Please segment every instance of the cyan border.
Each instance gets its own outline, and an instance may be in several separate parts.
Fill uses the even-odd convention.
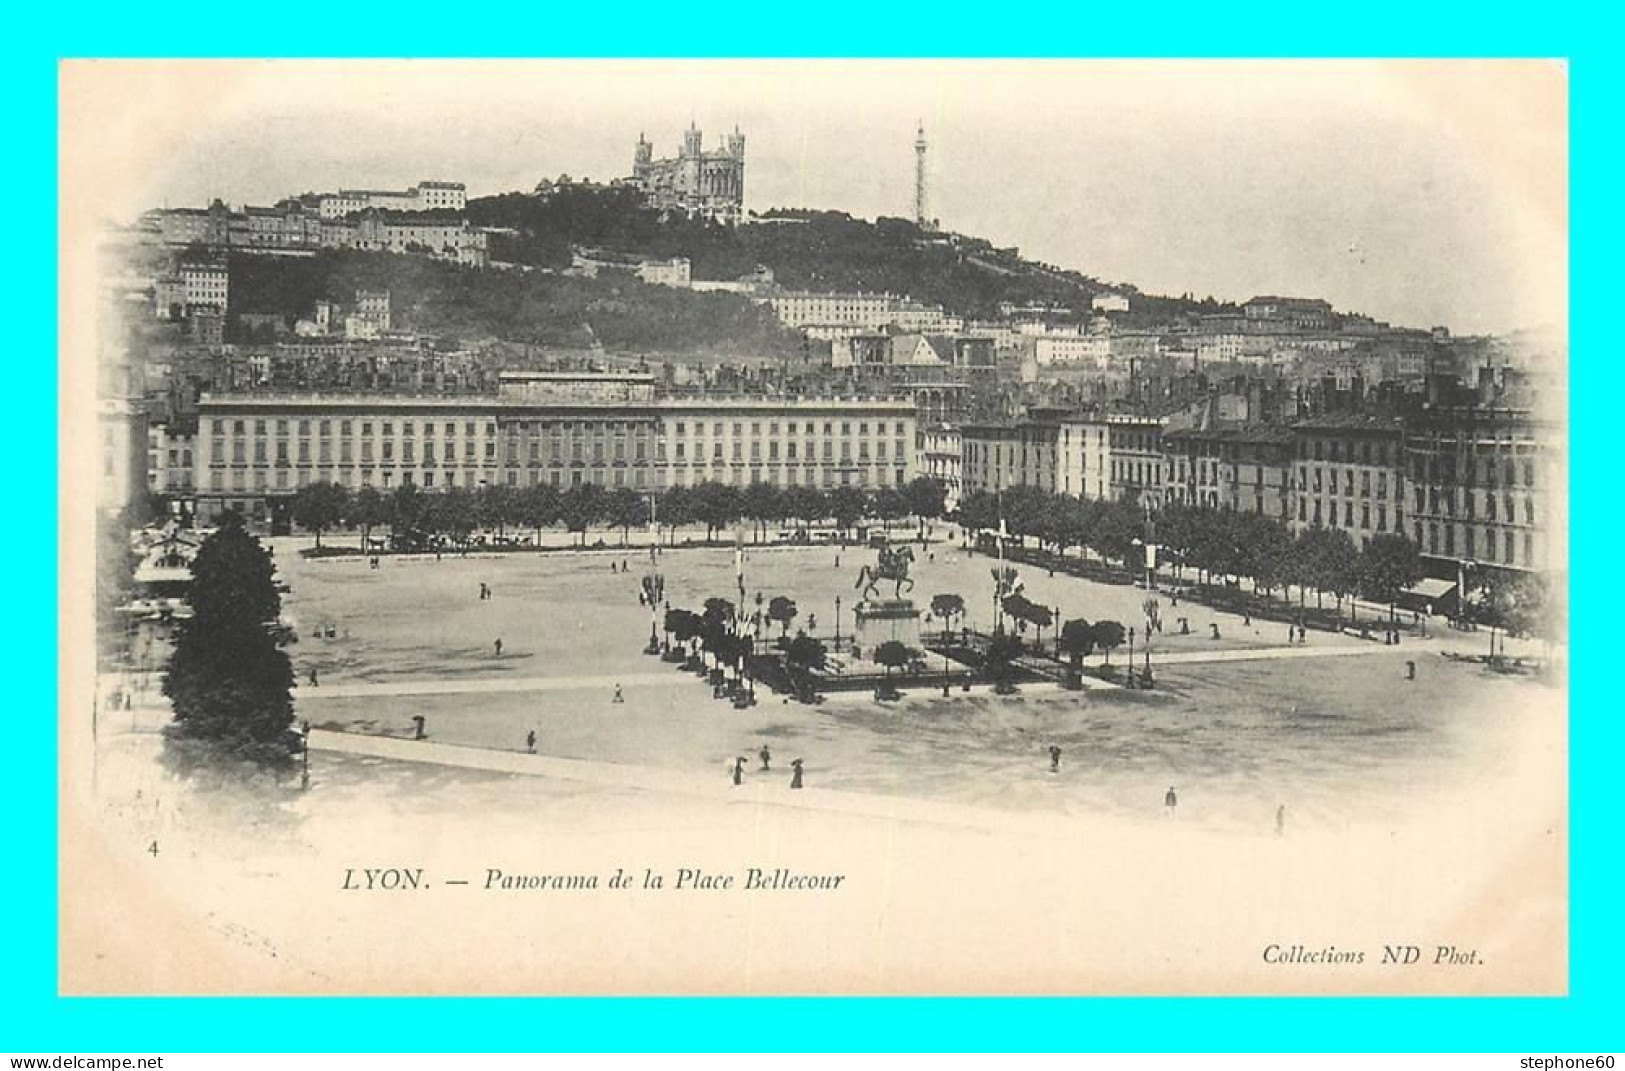
[[[321,7],[85,3],[9,14],[3,67],[17,201],[12,204],[13,259],[5,265],[14,326],[10,364],[19,494],[11,501],[8,642],[13,701],[2,738],[13,756],[4,779],[11,829],[4,894],[8,954],[0,962],[0,1047],[12,1051],[455,1050],[756,1048],[1430,1050],[1570,1051],[1618,1047],[1622,816],[1611,774],[1621,749],[1609,678],[1598,669],[1613,617],[1583,568],[1573,569],[1572,873],[1571,997],[1559,999],[906,999],[600,1000],[59,999],[55,995],[56,650],[53,636],[29,609],[56,604],[56,559],[42,531],[56,521],[56,415],[55,218],[36,207],[56,203],[56,61],[65,56],[333,55],[346,44],[358,55],[575,56],[1533,56],[1568,57],[1571,66],[1573,444],[1572,550],[1575,563],[1602,562],[1620,498],[1607,461],[1607,317],[1619,242],[1618,59],[1615,19],[1566,5],[1371,3],[1328,7],[1278,3],[935,5],[899,8],[845,2],[778,9],[692,8],[620,3],[608,8],[446,8],[416,0],[332,6],[350,32],[322,27]]]

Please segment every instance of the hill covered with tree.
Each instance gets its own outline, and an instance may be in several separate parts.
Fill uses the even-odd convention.
[[[231,259],[230,313],[273,313],[286,319],[311,318],[316,300],[352,301],[356,290],[390,290],[392,317],[396,327],[459,338],[496,338],[551,346],[588,348],[596,342],[614,351],[776,356],[800,354],[801,340],[782,329],[770,309],[732,294],[703,293],[646,284],[626,276],[591,280],[538,271],[474,269],[414,256],[346,251],[324,251],[307,259],[234,254]]]
[[[573,245],[660,258],[687,257],[696,279],[732,280],[766,266],[789,289],[879,292],[906,295],[966,317],[992,318],[1001,302],[1055,305],[1080,317],[1088,314],[1093,296],[1106,291],[1127,292],[1135,297],[1134,318],[1163,319],[1182,313],[1221,311],[1219,302],[1141,295],[1132,287],[1110,285],[1081,273],[1028,260],[983,239],[924,231],[910,220],[883,217],[872,222],[842,212],[775,208],[736,228],[661,213],[646,206],[633,187],[560,183],[533,194],[510,193],[469,201],[471,221],[508,232],[493,235],[492,253],[496,259],[544,267],[567,267]]]

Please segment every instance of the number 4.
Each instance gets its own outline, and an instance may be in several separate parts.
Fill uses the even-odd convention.
[[[155,857],[158,857],[159,851],[158,843],[155,839],[146,850],[150,854]]]

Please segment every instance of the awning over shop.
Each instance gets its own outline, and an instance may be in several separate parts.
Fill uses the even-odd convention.
[[[1406,590],[1405,594],[1414,595],[1429,600],[1438,600],[1455,591],[1456,586],[1455,581],[1431,578],[1425,578]]]

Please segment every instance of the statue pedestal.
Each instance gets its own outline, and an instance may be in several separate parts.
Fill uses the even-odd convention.
[[[894,640],[914,649],[921,648],[919,619],[921,612],[910,599],[883,599],[879,600],[866,600],[855,607],[856,629],[856,641],[866,653],[883,643]]]

